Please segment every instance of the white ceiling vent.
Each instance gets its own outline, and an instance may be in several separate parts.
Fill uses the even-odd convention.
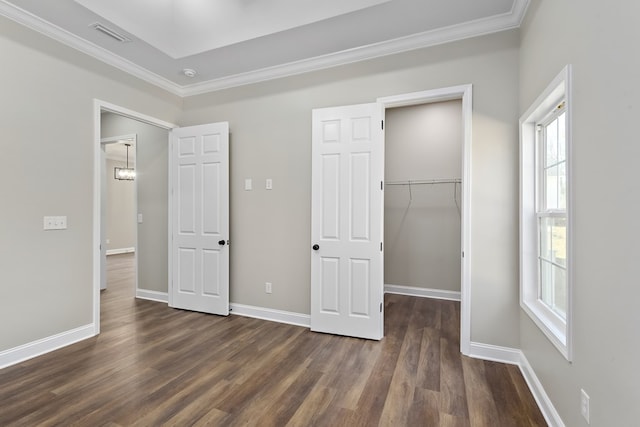
[[[96,22],[88,26],[122,43],[127,43],[132,41],[131,39],[124,35],[112,29],[107,27],[100,23]]]

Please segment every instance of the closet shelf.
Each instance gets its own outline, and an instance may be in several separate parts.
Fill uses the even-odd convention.
[[[436,184],[455,184],[462,183],[462,179],[458,178],[453,178],[449,179],[442,179],[420,180],[393,181],[386,181],[384,185],[418,185],[425,184],[429,185]]]
[[[462,183],[462,178],[451,178],[447,179],[416,180],[396,181],[389,181],[385,182],[385,186],[390,185],[392,186],[397,185],[404,185],[408,186],[409,192],[409,206],[413,200],[412,189],[412,185],[422,185],[445,184],[455,184],[454,187],[453,198],[456,205],[459,216],[461,215],[461,210],[460,205],[458,201],[458,184]]]

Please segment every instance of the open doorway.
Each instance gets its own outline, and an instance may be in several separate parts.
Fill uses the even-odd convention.
[[[133,181],[136,199],[133,220],[136,238],[134,247],[136,264],[135,283],[135,297],[167,302],[168,284],[168,258],[169,202],[168,189],[169,175],[168,160],[169,142],[168,133],[175,125],[108,103],[96,100],[94,104],[94,240],[95,244],[93,257],[94,273],[93,277],[94,289],[93,314],[96,334],[100,332],[100,293],[101,283],[105,283],[107,274],[106,253],[113,241],[102,221],[110,205],[102,197],[107,194],[106,185],[109,178],[114,179],[115,168],[107,170],[105,142],[123,141],[135,134],[135,176]],[[132,148],[129,148],[129,162],[131,167]],[[105,242],[108,236],[111,243]]]
[[[168,130],[115,112],[103,111],[101,115],[101,141],[122,141],[135,134],[135,147],[129,147],[129,163],[131,163],[131,156],[135,148],[135,175],[129,180],[119,180],[114,169],[107,168],[105,176],[107,183],[117,183],[118,185],[136,189],[135,211],[130,212],[134,222],[134,231],[136,238],[136,278],[135,297],[167,302],[168,266],[167,268],[168,238]],[[104,228],[107,234],[103,236],[103,245],[106,249],[106,256],[115,248],[105,239],[112,239],[112,230],[108,222]],[[107,202],[103,210],[108,214],[116,207]],[[105,144],[107,154],[114,144]],[[119,167],[118,172],[124,171]]]
[[[396,124],[418,119],[422,115],[429,114],[444,127],[434,134],[437,140],[431,142],[432,147],[421,146],[422,156],[436,153],[443,158],[426,160],[421,168],[420,158],[412,168],[392,170],[393,164],[385,165],[385,177],[397,172],[398,176],[391,176],[390,183],[397,183],[397,187],[386,186],[385,199],[390,198],[398,207],[403,204],[405,209],[398,209],[390,219],[395,222],[395,229],[388,229],[390,225],[385,218],[385,239],[388,250],[393,248],[393,233],[404,233],[397,238],[408,237],[405,248],[413,258],[415,268],[407,275],[401,273],[403,266],[394,265],[386,279],[398,278],[411,286],[415,295],[460,300],[460,349],[463,354],[470,354],[470,256],[471,214],[470,210],[471,190],[471,149],[472,89],[471,85],[458,86],[381,98],[377,99],[387,115],[403,116],[402,108],[408,113]],[[440,242],[427,242],[427,236],[421,236],[406,223],[413,203],[418,204],[422,212],[435,217],[440,224],[436,229],[429,224],[422,224],[423,230],[438,238]],[[441,274],[431,276],[424,266],[437,266]],[[409,152],[397,157],[402,161],[412,156],[410,144],[403,144]],[[392,267],[386,263],[399,262],[385,252],[385,268]],[[404,174],[413,172],[422,174],[414,178]],[[437,249],[438,244],[444,245],[446,250]],[[460,141],[458,147],[451,146],[456,140]],[[403,132],[399,133],[393,137],[403,138]],[[420,137],[412,143],[420,143]],[[418,182],[409,183],[413,178]],[[404,194],[397,192],[402,189]],[[393,291],[389,285],[388,291]]]
[[[137,279],[137,228],[136,223],[137,209],[137,186],[135,165],[136,161],[137,134],[101,138],[102,161],[101,174],[102,181],[101,192],[102,207],[101,212],[101,240],[103,241],[101,255],[106,258],[102,261],[100,290],[108,289],[109,278],[105,267],[108,257],[116,257],[129,259],[133,261],[133,275]],[[134,296],[134,286],[137,290],[137,280],[131,282],[131,295]]]
[[[386,248],[384,256],[385,291],[459,301],[461,285],[461,192],[462,152],[461,99],[386,109],[385,117],[385,186],[384,239]]]

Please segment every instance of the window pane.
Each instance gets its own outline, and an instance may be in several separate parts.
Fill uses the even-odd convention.
[[[566,319],[567,293],[566,270],[562,268],[542,260],[540,264],[540,300],[563,319]]]
[[[566,318],[567,295],[566,269],[554,266],[552,267],[553,273],[553,283],[554,281],[553,290],[553,298],[554,302],[551,308],[564,319]]]
[[[558,264],[562,266],[566,266],[566,218],[562,217],[541,217],[539,223],[539,232],[540,236],[539,247],[539,257],[544,260]]]
[[[552,218],[542,217],[539,221],[539,232],[540,236],[539,251],[540,251],[539,256],[544,259],[550,261],[553,259],[551,231],[552,231],[551,222]]]
[[[549,168],[544,171],[545,175],[545,200],[546,204],[545,209],[559,209],[558,200],[558,176],[559,170],[558,166],[554,166]]]
[[[567,205],[566,201],[567,199],[567,191],[566,166],[566,162],[563,162],[558,165],[558,209],[565,210]]]
[[[552,264],[541,259],[540,264],[540,298],[547,306],[551,307],[553,303],[553,291],[552,268]]]
[[[561,161],[566,159],[566,113],[562,113],[557,119],[558,125],[558,160]]]
[[[547,125],[546,132],[546,142],[545,146],[546,156],[546,165],[551,165],[556,163],[558,159],[558,124],[557,119]]]
[[[567,251],[566,238],[566,218],[557,218],[547,218],[550,222],[551,234],[552,261],[566,267],[566,255]]]

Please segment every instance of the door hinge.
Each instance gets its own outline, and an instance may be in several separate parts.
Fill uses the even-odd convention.
[[[383,249],[383,244],[384,243],[380,242],[380,250],[382,253]]]
[[[381,120],[381,129],[384,130],[384,120]]]
[[[382,191],[383,189],[383,181],[381,181],[381,186],[380,187]]]
[[[462,253],[462,258],[464,258],[465,254],[463,250]]]
[[[382,301],[380,304],[380,311],[382,314],[383,305]]]

